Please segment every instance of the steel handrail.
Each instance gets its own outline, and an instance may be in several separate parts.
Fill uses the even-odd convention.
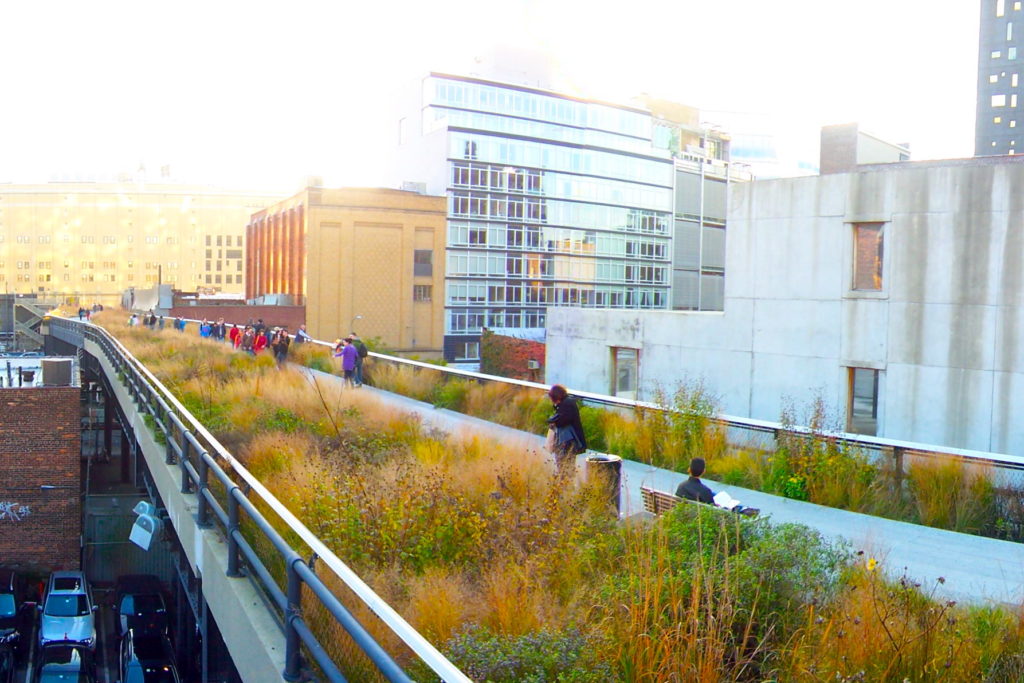
[[[232,469],[317,556],[336,576],[436,674],[447,683],[470,683],[471,679],[464,674],[420,634],[297,518],[200,423],[160,380],[153,375],[118,339],[101,327],[89,322],[51,315],[51,322],[59,320],[69,325],[81,325],[111,346],[133,370],[141,375],[157,392],[155,397],[174,408],[170,415],[178,414],[188,422],[192,430],[181,430],[185,433],[198,434],[219,457],[230,465]],[[188,459],[181,452],[184,470]],[[246,512],[258,514],[254,507]],[[322,601],[323,596],[314,590]],[[213,466],[220,467],[214,459]],[[190,472],[187,479],[194,479]],[[243,497],[244,503],[252,504]]]
[[[783,424],[778,422],[723,414],[708,417],[712,422],[721,426],[774,434],[783,433],[808,436],[819,436],[850,446],[882,451],[889,451],[927,456],[950,457],[1015,470],[1024,470],[1024,456],[951,447],[838,431],[816,431],[804,426]],[[478,381],[498,382],[523,388],[546,391],[551,387],[546,384],[498,376],[429,363],[371,351],[368,355],[388,362],[441,372],[450,375]],[[651,402],[634,400],[592,392],[571,390],[571,394],[588,402],[631,410],[672,411],[667,406]],[[315,339],[309,342],[333,349],[331,342]],[[182,318],[187,321],[199,323],[199,320]]]

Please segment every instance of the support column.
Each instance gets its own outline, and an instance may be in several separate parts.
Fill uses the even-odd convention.
[[[121,433],[120,454],[120,475],[122,484],[130,482],[130,459],[131,450],[127,433],[122,425]]]
[[[114,410],[113,399],[109,392],[105,392],[104,411],[104,453],[108,459],[112,453],[112,436],[113,414]]]

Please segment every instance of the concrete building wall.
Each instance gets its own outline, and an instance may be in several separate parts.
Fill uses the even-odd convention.
[[[154,287],[160,278],[180,289],[203,287],[229,292],[243,292],[242,238],[250,215],[279,197],[269,194],[237,192],[207,187],[167,184],[123,183],[63,183],[0,186],[0,291],[80,297],[82,303],[118,304],[122,291],[130,287]]]
[[[80,437],[79,388],[75,387],[33,387],[0,389],[0,548],[0,557],[5,565],[15,565],[36,570],[75,569],[79,567],[81,522]]]
[[[1008,158],[893,164],[826,176],[739,184],[731,187],[725,312],[721,314],[549,310],[547,378],[584,390],[607,391],[610,385],[610,350],[617,345],[641,349],[639,376],[641,395],[648,396],[656,383],[669,384],[684,377],[703,377],[730,414],[776,421],[786,399],[804,405],[819,393],[842,413],[850,403],[849,367],[879,370],[878,434],[887,437],[999,452],[1024,453],[1024,433],[1012,427],[1013,408],[1024,399],[1024,198],[1016,188],[1024,186],[1024,164]],[[863,222],[882,223],[884,236],[881,291],[853,290],[854,226]]]

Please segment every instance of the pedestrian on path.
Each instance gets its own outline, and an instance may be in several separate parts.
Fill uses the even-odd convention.
[[[548,423],[553,431],[553,444],[551,449],[556,461],[556,466],[559,471],[572,469],[575,465],[575,456],[587,450],[587,444],[580,417],[579,408],[575,399],[568,395],[567,388],[560,384],[555,384],[550,388],[548,395],[555,409],[554,414],[548,419]]]
[[[365,359],[368,355],[368,347],[359,338],[354,331],[349,337],[352,341],[352,344],[355,348],[357,353],[356,360],[356,364],[354,372],[354,380],[356,386],[362,386],[363,382],[363,364]]]
[[[355,386],[354,381],[356,362],[358,355],[357,349],[353,346],[351,336],[336,344],[334,356],[341,358],[344,377],[345,385],[350,386]]]

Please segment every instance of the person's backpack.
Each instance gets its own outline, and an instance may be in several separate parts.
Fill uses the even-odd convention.
[[[361,358],[366,358],[368,354],[368,349],[366,345],[360,340],[355,340],[355,345],[357,349],[358,355]]]

